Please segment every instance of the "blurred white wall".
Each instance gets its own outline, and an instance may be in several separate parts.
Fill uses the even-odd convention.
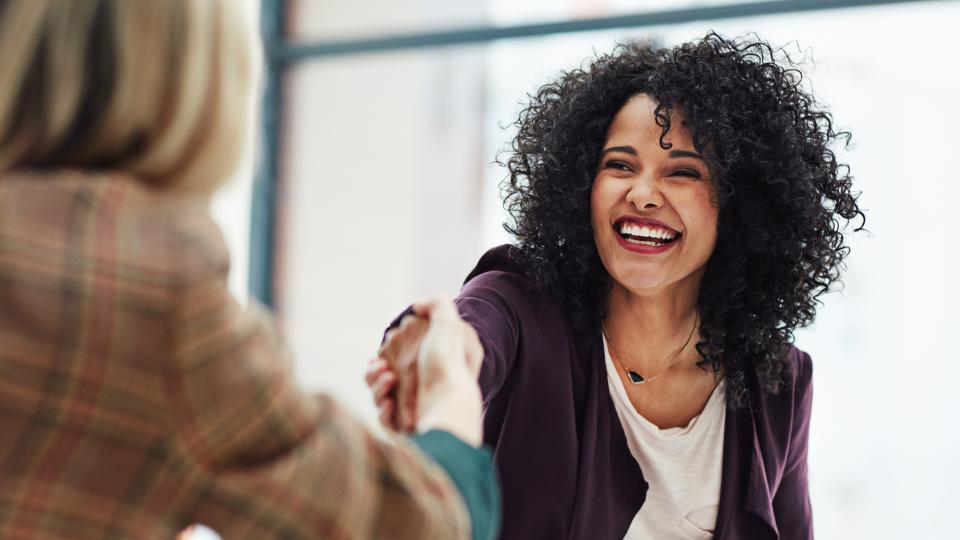
[[[278,308],[297,359],[297,374],[308,388],[328,391],[367,420],[374,418],[374,409],[362,377],[368,359],[374,357],[385,325],[414,299],[435,294],[454,294],[480,248],[481,216],[477,202],[485,160],[482,124],[485,101],[485,52],[483,47],[422,52],[404,52],[313,61],[295,67],[289,75],[284,132],[282,234],[278,251]],[[320,38],[345,10],[338,2],[302,1],[295,7],[294,35]],[[404,15],[427,14],[433,19],[472,17],[480,22],[486,15],[483,3],[470,0],[416,0],[402,3]],[[363,0],[364,25],[390,24],[399,7],[394,1]]]

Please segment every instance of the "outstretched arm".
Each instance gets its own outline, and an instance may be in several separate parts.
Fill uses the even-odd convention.
[[[179,249],[183,277],[174,286],[170,336],[176,344],[175,357],[164,366],[169,415],[170,444],[157,450],[168,454],[170,480],[164,492],[144,495],[182,499],[180,511],[184,521],[206,523],[228,538],[325,538],[470,538],[471,526],[463,498],[451,478],[415,444],[399,439],[384,441],[375,437],[330,398],[305,396],[297,387],[291,375],[287,356],[267,314],[239,306],[227,291],[225,259],[210,257],[211,249]]]

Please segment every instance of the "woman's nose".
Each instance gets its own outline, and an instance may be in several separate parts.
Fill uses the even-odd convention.
[[[660,190],[659,184],[656,179],[649,175],[644,174],[638,176],[628,192],[626,197],[628,202],[638,210],[649,210],[659,208],[663,206],[663,196]]]

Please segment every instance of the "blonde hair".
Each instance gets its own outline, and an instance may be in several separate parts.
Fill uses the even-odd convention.
[[[248,113],[256,63],[250,19],[242,0],[0,0],[0,174],[19,168],[51,169],[70,168],[124,171],[155,187],[210,191],[233,173],[247,140],[250,122]]]

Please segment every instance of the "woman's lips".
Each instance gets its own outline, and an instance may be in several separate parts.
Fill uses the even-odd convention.
[[[614,229],[614,235],[621,246],[629,251],[642,254],[658,254],[663,253],[671,249],[679,242],[679,238],[673,241],[655,246],[651,245],[647,245],[630,241],[625,238]]]

